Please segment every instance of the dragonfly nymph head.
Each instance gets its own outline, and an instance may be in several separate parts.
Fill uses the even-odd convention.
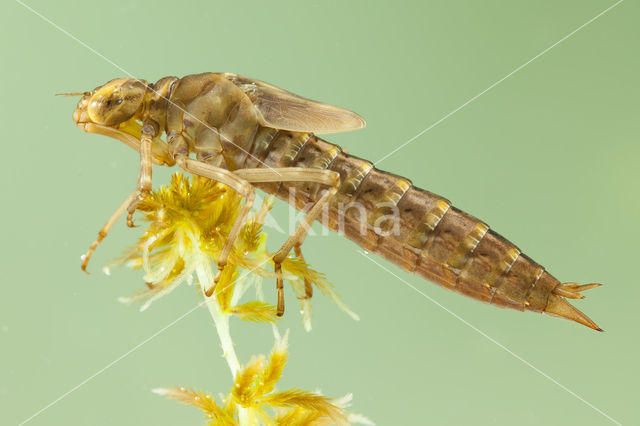
[[[74,119],[78,124],[83,123],[90,122],[106,126],[116,126],[130,119],[140,110],[147,88],[146,82],[135,79],[115,79],[103,85],[84,95],[80,101],[74,114]]]
[[[135,150],[140,150],[141,118],[145,103],[145,97],[150,90],[146,81],[135,79],[115,79],[89,92],[79,93],[65,93],[61,95],[82,95],[73,114],[73,119],[79,128],[89,133],[104,135],[121,141]],[[153,160],[155,164],[174,165],[175,161],[169,156],[165,145],[158,137],[154,139],[153,149]]]

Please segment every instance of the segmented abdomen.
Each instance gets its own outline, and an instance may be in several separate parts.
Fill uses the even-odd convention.
[[[549,298],[560,283],[541,266],[522,253],[518,248],[476,218],[452,206],[448,200],[430,192],[413,186],[408,179],[378,170],[368,161],[346,154],[337,146],[307,133],[298,133],[262,128],[252,151],[253,158],[248,158],[245,167],[291,167],[324,168],[339,172],[341,179],[340,188],[331,202],[328,216],[323,221],[330,229],[341,232],[366,250],[380,255],[405,269],[450,289],[482,301],[519,310],[545,311],[568,317],[565,313],[548,309],[557,297]],[[301,211],[319,199],[322,188],[320,184],[283,182],[257,185],[261,189],[293,204]]]

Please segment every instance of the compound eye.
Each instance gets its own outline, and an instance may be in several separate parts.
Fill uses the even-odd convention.
[[[92,121],[96,123],[111,126],[117,125],[130,119],[138,110],[142,102],[146,89],[146,85],[138,80],[128,79],[119,79],[108,83],[101,87],[95,90],[88,103],[87,112]]]
[[[106,106],[107,108],[111,108],[119,105],[123,103],[124,99],[121,97],[116,97],[118,98],[110,97],[106,102]]]

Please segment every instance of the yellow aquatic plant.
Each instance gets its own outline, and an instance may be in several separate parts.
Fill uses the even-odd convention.
[[[200,409],[208,420],[210,425],[236,425],[240,424],[291,425],[372,424],[368,419],[361,415],[346,412],[345,408],[349,406],[352,396],[349,394],[339,399],[331,399],[319,393],[295,389],[280,391],[276,390],[276,385],[280,378],[288,357],[287,348],[287,334],[283,337],[276,336],[276,343],[268,359],[263,356],[254,356],[236,375],[230,391],[217,402],[209,393],[182,387],[153,389],[156,393]]]
[[[177,172],[172,176],[170,184],[152,192],[138,207],[148,225],[141,238],[115,264],[126,264],[135,269],[144,269],[147,288],[137,294],[119,299],[124,303],[143,302],[141,310],[147,309],[154,301],[170,292],[185,281],[191,284],[199,268],[203,274],[216,259],[237,216],[241,203],[241,198],[236,192],[221,184],[198,176],[189,178]],[[234,286],[250,278],[257,285],[258,297],[262,300],[260,282],[254,278],[267,277],[275,280],[273,269],[272,254],[266,250],[266,235],[262,231],[264,219],[273,204],[273,197],[265,199],[258,212],[247,220],[235,242],[226,267],[215,292],[222,309],[249,321],[270,322],[275,321],[275,311],[272,305],[255,301],[245,305],[232,305],[231,295],[237,294],[238,298],[244,293],[234,291]],[[304,292],[304,280],[308,281],[357,321],[357,316],[342,301],[324,275],[314,270],[300,258],[290,256],[281,264],[285,280],[289,281],[301,305],[304,324],[308,331],[311,326],[311,305]]]
[[[278,319],[275,306],[263,301],[261,279],[267,277],[274,280],[272,253],[266,249],[266,235],[262,230],[265,217],[273,204],[273,198],[267,198],[243,225],[212,297],[206,297],[203,292],[213,281],[216,260],[241,207],[242,199],[236,192],[221,184],[201,177],[188,177],[176,172],[168,184],[154,191],[140,203],[138,210],[147,226],[139,240],[115,264],[125,264],[135,269],[142,269],[147,288],[134,295],[119,299],[125,303],[142,302],[140,310],[145,310],[157,299],[168,294],[182,283],[195,284],[214,321],[226,361],[235,380],[231,390],[219,403],[208,393],[185,388],[159,388],[155,392],[202,409],[210,424],[231,425],[308,425],[370,423],[365,417],[345,412],[350,402],[351,395],[338,399],[331,399],[318,393],[294,389],[282,391],[275,389],[287,359],[288,337],[281,337],[275,325]],[[311,300],[305,297],[305,281],[316,287],[353,318],[359,319],[341,300],[323,274],[314,270],[300,258],[289,256],[282,264],[283,275],[300,301],[304,329],[311,330]],[[230,320],[232,316],[248,321],[272,324],[276,342],[269,357],[256,356],[242,366],[236,354],[230,333]],[[240,300],[252,286],[257,297],[242,304]]]

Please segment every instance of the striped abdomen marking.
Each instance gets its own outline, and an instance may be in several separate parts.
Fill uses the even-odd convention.
[[[449,201],[431,192],[414,187],[408,179],[375,169],[371,162],[345,154],[339,147],[309,134],[278,131],[266,148],[254,152],[270,167],[290,167],[323,168],[338,172],[341,178],[340,187],[330,205],[328,218],[323,218],[323,222],[332,230],[340,232],[365,249],[378,254],[406,270],[416,273],[447,288],[488,303],[515,309],[550,313],[568,318],[597,329],[596,325],[583,314],[553,292],[563,285],[512,244],[474,217],[452,206]],[[320,198],[322,188],[318,184],[285,182],[273,184],[261,184],[260,188],[291,203],[301,211]],[[255,147],[265,147],[266,142],[258,142]]]

